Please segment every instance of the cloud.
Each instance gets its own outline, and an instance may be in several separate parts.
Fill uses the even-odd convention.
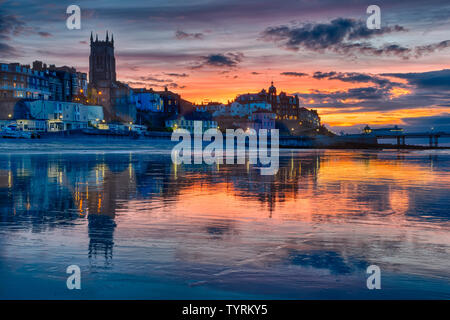
[[[10,35],[18,36],[19,35],[25,32],[30,30],[31,29],[26,27],[24,22],[20,20],[17,16],[13,15],[7,15],[0,11],[0,37],[4,39],[10,39]]]
[[[18,55],[17,49],[13,47],[10,43],[11,43],[11,36],[17,36],[27,31],[27,29],[24,22],[20,20],[14,15],[7,15],[0,11],[0,54],[3,56],[9,56]]]
[[[420,73],[387,73],[381,75],[395,77],[407,80],[409,84],[417,86],[417,88],[422,89],[450,90],[450,69],[443,69],[445,70],[432,71]]]
[[[0,42],[0,55],[3,56],[16,56],[18,55],[17,50],[13,47],[7,44]]]
[[[20,54],[16,48],[11,45],[13,38],[18,37],[22,35],[32,34],[36,34],[42,37],[47,38],[52,36],[49,32],[37,31],[30,27],[26,26],[25,22],[21,20],[15,15],[10,14],[6,14],[0,10],[0,54],[3,56],[19,56]]]
[[[378,101],[389,100],[390,94],[390,89],[377,87],[361,87],[357,88],[351,88],[347,90],[340,90],[332,92],[317,90],[312,90],[310,94],[299,93],[299,96],[305,101],[310,101],[311,99],[315,101],[315,107],[328,107],[345,108],[364,105],[364,102],[371,101]],[[350,102],[343,102],[345,101],[352,101]]]
[[[174,82],[167,84],[163,87],[166,87],[170,89],[183,89],[187,87],[184,85],[180,85]]]
[[[47,38],[52,36],[52,34],[48,32],[38,32],[38,36],[39,35],[42,37]]]
[[[307,73],[297,72],[283,72],[279,74],[281,75],[297,77],[301,77],[308,76],[308,74]]]
[[[149,81],[159,83],[170,83],[174,81],[170,79],[160,79],[153,76],[141,76],[140,78],[139,76],[139,80],[144,81]]]
[[[178,84],[171,79],[165,79],[158,77],[161,75],[150,75],[146,76],[141,76],[136,78],[131,81],[125,82],[131,86],[134,86],[150,88],[163,88],[165,87],[173,89],[182,89],[186,87],[186,86]],[[180,77],[185,77],[183,76],[187,74],[178,74],[174,73],[169,75],[177,75]]]
[[[306,107],[318,109],[322,115],[339,115],[348,119],[350,124],[357,115],[374,113],[373,121],[385,121],[402,113],[403,118],[398,118],[398,123],[405,127],[410,127],[416,130],[427,130],[431,127],[445,131],[450,131],[448,123],[448,110],[450,106],[450,69],[441,70],[419,73],[405,73],[373,74],[346,72],[315,72],[312,78],[321,79],[330,79],[358,83],[373,83],[373,86],[364,86],[357,88],[343,89],[335,91],[312,90],[308,93],[298,93],[302,104]],[[433,114],[440,114],[439,116],[421,117],[425,110]],[[396,83],[394,78],[403,79],[408,83]],[[413,109],[417,110],[417,117],[414,113]],[[339,128],[334,128],[339,132]],[[392,79],[383,78],[388,77]]]
[[[188,77],[189,75],[185,73],[164,73],[169,76],[181,78]]]
[[[181,40],[187,39],[188,40],[200,40],[204,38],[204,34],[202,33],[187,33],[183,31],[179,30],[177,30],[175,34],[176,39]]]
[[[266,28],[261,35],[263,40],[274,42],[286,49],[296,51],[305,50],[322,53],[329,52],[351,55],[358,54],[380,56],[397,56],[406,59],[413,57],[417,57],[447,48],[450,44],[450,40],[443,41],[439,43],[412,48],[406,47],[396,44],[384,44],[380,46],[375,46],[368,41],[387,34],[403,32],[408,31],[403,27],[398,25],[390,26],[384,26],[379,29],[368,29],[364,21],[346,18],[337,18],[328,23],[304,24],[300,26],[288,26],[284,25]]]
[[[318,51],[331,50],[337,52],[347,51],[347,46],[352,45],[352,40],[368,39],[385,34],[395,32],[406,31],[403,27],[399,26],[389,27],[385,26],[380,29],[368,29],[364,22],[352,19],[344,18],[336,18],[329,23],[305,24],[299,27],[280,26],[276,27],[270,27],[265,30],[262,35],[265,40],[281,42],[284,47],[293,50],[298,50],[302,48],[308,49],[314,51]]]
[[[430,128],[432,128],[436,131],[446,131],[446,132],[450,131],[450,113],[444,113],[439,115],[426,117],[408,117],[402,118],[402,121],[406,127],[411,127],[418,131],[429,131]]]
[[[180,85],[174,82],[167,83],[155,82],[148,82],[144,80],[145,81],[130,81],[124,82],[129,85],[133,88],[139,87],[154,88],[164,88],[166,87],[172,89],[183,89],[187,87],[184,85]]]
[[[420,57],[420,56],[432,53],[436,51],[443,50],[449,47],[450,47],[450,40],[444,40],[446,41],[439,42],[439,43],[421,46],[416,47],[415,49],[415,53],[416,57]]]
[[[130,61],[139,61],[139,63],[144,64],[152,63],[157,64],[164,62],[172,65],[176,63],[184,62],[188,60],[198,59],[198,55],[191,54],[186,52],[176,52],[167,50],[165,51],[160,51],[151,49],[149,50],[145,49],[141,50],[137,49],[129,49],[121,51],[119,50],[116,54],[116,58],[122,59]]]
[[[384,87],[388,86],[391,87],[396,86],[403,87],[403,84],[397,82],[393,82],[388,79],[383,78],[379,76],[366,73],[348,72],[337,72],[333,71],[329,72],[322,72],[318,71],[313,74],[313,78],[321,80],[322,79],[334,80],[338,80],[343,82],[358,83],[373,83],[379,86]]]
[[[223,54],[212,54],[205,56],[201,57],[201,62],[191,68],[196,69],[206,66],[225,68],[233,68],[237,66],[242,60],[244,56],[242,53],[227,53]]]

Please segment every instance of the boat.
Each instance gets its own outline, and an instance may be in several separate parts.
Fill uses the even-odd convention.
[[[31,132],[21,130],[21,129],[17,124],[13,123],[8,125],[0,132],[0,136],[3,138],[21,139],[29,139],[36,138],[39,137],[35,134]]]

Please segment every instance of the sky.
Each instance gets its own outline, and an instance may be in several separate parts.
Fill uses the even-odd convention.
[[[0,61],[30,64],[36,59],[51,64],[71,66],[88,73],[89,53],[89,39],[91,31],[103,41],[107,30],[114,34],[117,72],[117,79],[136,88],[145,87],[159,90],[165,86],[181,95],[184,99],[197,103],[216,101],[225,103],[243,93],[259,92],[273,81],[278,91],[299,95],[302,106],[318,110],[324,124],[336,132],[357,132],[367,124],[376,127],[399,125],[410,131],[433,130],[450,130],[450,15],[450,2],[433,0],[424,1],[410,0],[406,1],[304,0],[176,0],[125,1],[103,0],[18,1],[0,0]],[[366,27],[367,7],[375,3],[381,8],[381,30],[371,30]],[[73,3],[81,8],[81,30],[66,28],[67,7]]]

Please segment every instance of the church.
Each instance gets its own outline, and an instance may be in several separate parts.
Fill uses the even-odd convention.
[[[106,31],[106,41],[98,40],[98,34],[94,40],[92,32],[90,38],[89,76],[89,94],[88,98],[90,103],[102,105],[104,109],[105,120],[109,122],[113,121],[132,122],[136,121],[136,110],[135,106],[132,102],[132,89],[126,84],[116,80],[116,64],[114,52],[114,37],[111,33],[111,39]]]

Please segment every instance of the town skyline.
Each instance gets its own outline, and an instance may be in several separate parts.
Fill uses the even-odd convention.
[[[0,50],[2,60],[29,64],[36,59],[52,64],[73,66],[83,72],[88,72],[89,38],[91,30],[103,39],[107,30],[115,36],[118,79],[134,87],[151,87],[157,90],[166,86],[191,102],[217,101],[225,103],[240,94],[258,92],[274,81],[279,90],[299,95],[301,105],[310,109],[317,109],[324,123],[334,131],[360,129],[363,124],[382,125],[398,124],[404,126],[444,129],[450,127],[450,105],[449,96],[450,68],[446,60],[450,43],[445,33],[448,21],[444,13],[450,10],[449,6],[435,1],[406,10],[395,5],[380,3],[383,15],[382,28],[377,32],[364,32],[366,2],[341,9],[336,3],[322,10],[317,6],[287,1],[276,8],[273,3],[263,3],[267,6],[262,9],[251,1],[241,6],[255,5],[254,10],[261,14],[256,18],[248,18],[232,7],[233,1],[221,5],[224,12],[236,14],[227,18],[213,9],[220,5],[215,1],[199,2],[195,6],[173,2],[165,7],[157,2],[147,6],[137,5],[133,1],[125,6],[116,2],[99,2],[95,5],[83,1],[79,2],[82,12],[82,30],[68,30],[65,26],[65,1],[60,4],[45,3],[39,7],[33,4],[26,8],[18,6],[16,1],[3,1],[7,8],[0,12],[2,20],[10,24],[0,28],[1,39]],[[312,38],[313,30],[325,30],[321,38]],[[413,19],[420,10],[426,18],[421,20]],[[39,12],[50,20],[45,25]],[[160,22],[159,28],[154,28],[155,19]],[[174,19],[168,19],[170,8]],[[419,40],[417,34],[427,35]],[[20,35],[21,41],[13,35]]]

